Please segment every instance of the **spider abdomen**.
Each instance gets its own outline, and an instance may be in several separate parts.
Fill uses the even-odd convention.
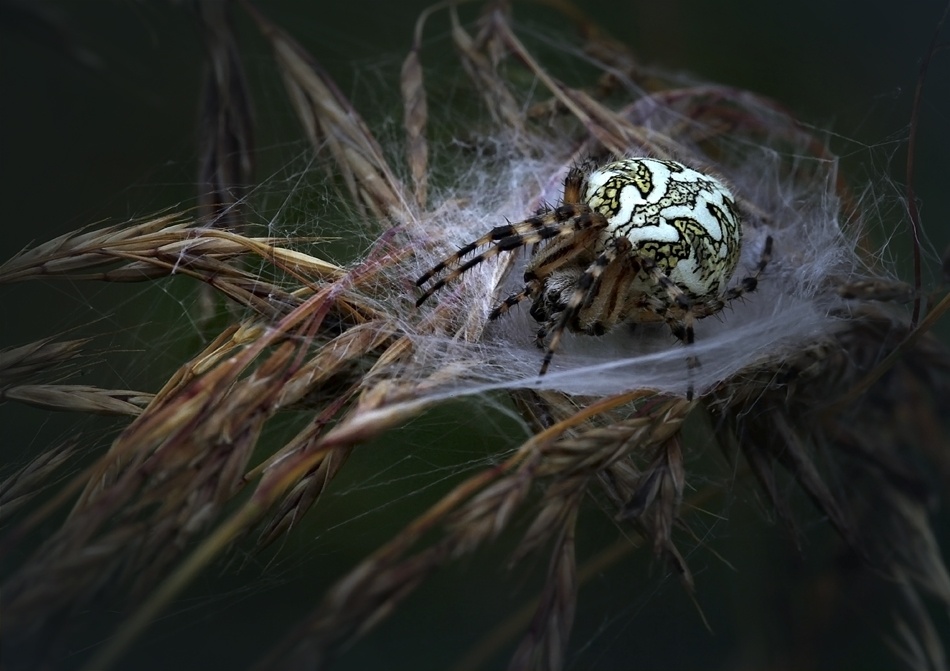
[[[608,224],[602,233],[603,243],[622,235],[629,241],[636,258],[651,258],[659,269],[678,285],[698,298],[721,294],[734,273],[741,250],[741,224],[734,197],[729,189],[718,178],[697,171],[675,161],[646,158],[630,158],[611,163],[591,173],[588,179],[585,200],[589,207],[606,218]],[[657,295],[665,291],[641,272],[631,289]]]

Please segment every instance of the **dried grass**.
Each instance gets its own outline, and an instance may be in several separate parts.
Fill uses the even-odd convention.
[[[445,367],[419,380],[399,374],[415,352],[402,321],[380,309],[375,293],[394,290],[392,269],[413,252],[385,238],[365,259],[347,270],[283,246],[286,240],[247,237],[235,230],[251,167],[251,108],[227,15],[203,14],[210,64],[203,117],[202,183],[212,184],[198,223],[183,213],[69,234],[24,251],[0,266],[0,283],[53,279],[126,282],[186,274],[250,311],[180,367],[156,395],[45,382],[81,353],[88,341],[47,339],[1,353],[0,374],[4,400],[81,413],[110,412],[134,417],[105,453],[42,504],[38,495],[56,482],[76,445],[61,445],[42,453],[0,487],[4,515],[34,506],[3,538],[4,554],[44,527],[41,544],[4,581],[4,638],[42,656],[38,642],[77,624],[70,615],[96,599],[141,600],[135,614],[89,660],[89,668],[113,667],[136,636],[206,568],[241,538],[261,548],[289,534],[345,465],[352,450],[419,415],[436,401],[428,393],[459,372]],[[531,515],[513,560],[549,552],[546,583],[509,667],[564,669],[579,583],[575,543],[579,509],[591,496],[642,537],[689,588],[694,580],[675,538],[688,531],[687,462],[683,422],[703,407],[727,456],[738,450],[780,520],[800,535],[781,477],[788,473],[856,553],[902,588],[907,608],[894,630],[909,665],[941,665],[944,655],[922,596],[950,605],[950,583],[928,522],[928,487],[903,455],[911,452],[934,463],[945,483],[950,479],[950,461],[939,417],[948,410],[948,355],[925,331],[946,308],[946,297],[915,330],[876,299],[904,295],[872,284],[843,289],[858,303],[835,336],[742,372],[696,401],[665,397],[643,389],[599,399],[579,399],[551,392],[513,392],[513,399],[536,432],[500,464],[473,474],[338,581],[312,613],[261,661],[257,668],[319,668],[390,614],[435,570],[498,538],[519,514]],[[402,183],[360,115],[305,49],[248,4],[246,8],[274,50],[292,106],[315,150],[329,151],[352,200],[371,223],[403,221],[427,206],[429,170],[426,95],[421,56],[422,16],[402,73],[409,189]],[[636,103],[617,113],[589,91],[569,87],[551,77],[515,34],[505,12],[491,5],[471,38],[451,7],[451,34],[461,62],[495,122],[530,144],[532,122],[499,65],[514,62],[538,79],[552,97],[545,110],[576,121],[577,153],[626,153],[634,146],[657,156],[683,152],[673,139],[638,123]],[[737,101],[749,93],[699,87],[691,91],[656,90],[651,99],[692,118],[700,115],[716,133],[754,132]],[[571,9],[593,53],[610,55],[612,67],[599,84],[602,94],[620,73],[638,74],[634,59]],[[306,404],[311,417],[285,445],[261,447],[260,434],[275,417]],[[859,496],[826,476],[829,454],[850,482],[863,483]],[[461,329],[447,311],[434,310],[427,328],[448,333]],[[265,260],[282,280],[265,281],[242,265],[245,258]],[[48,532],[54,512],[71,505],[66,520]]]

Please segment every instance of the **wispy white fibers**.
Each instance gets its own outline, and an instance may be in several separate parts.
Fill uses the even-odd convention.
[[[687,349],[664,324],[620,324],[602,337],[566,333],[546,375],[538,376],[544,353],[534,341],[539,326],[529,315],[530,301],[524,301],[505,317],[489,323],[486,316],[495,304],[523,284],[521,277],[531,250],[514,250],[473,268],[417,309],[409,306],[419,293],[396,298],[394,308],[414,335],[415,355],[405,375],[428,376],[439,370],[452,370],[436,393],[469,394],[488,390],[531,387],[587,395],[605,395],[637,388],[648,388],[683,395],[691,385],[698,394],[749,367],[812,342],[835,329],[842,304],[836,288],[859,270],[853,221],[843,230],[836,187],[837,161],[826,153],[820,158],[807,155],[804,134],[790,138],[786,131],[773,148],[766,132],[755,144],[744,137],[712,160],[693,146],[684,145],[684,155],[676,159],[722,177],[739,198],[744,211],[742,256],[731,286],[755,271],[767,237],[773,238],[773,253],[754,293],[736,300],[720,313],[697,322],[695,344]],[[543,204],[558,204],[564,177],[573,159],[565,146],[549,145],[550,154],[540,158],[505,155],[503,147],[516,145],[495,137],[498,149],[490,158],[474,158],[469,170],[429,211],[407,226],[407,237],[417,254],[403,269],[412,281],[443,257],[498,225],[530,217]],[[666,133],[681,116],[652,112],[648,118],[658,130]],[[746,111],[765,126],[773,112],[754,108]],[[699,365],[688,367],[689,356],[695,356]]]

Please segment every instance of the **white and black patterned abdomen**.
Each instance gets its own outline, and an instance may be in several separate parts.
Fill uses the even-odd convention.
[[[603,238],[624,236],[631,242],[639,257],[652,257],[660,269],[679,285],[697,297],[720,295],[733,275],[741,250],[741,224],[734,197],[728,188],[717,178],[699,172],[673,161],[645,158],[632,158],[611,163],[593,172],[588,179],[586,201],[592,209],[604,215],[609,220]],[[642,274],[634,290],[656,295],[663,290]]]

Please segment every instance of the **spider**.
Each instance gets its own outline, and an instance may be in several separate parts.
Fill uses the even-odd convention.
[[[562,204],[517,223],[499,226],[440,261],[415,282],[424,291],[415,304],[420,307],[431,295],[476,266],[496,256],[531,245],[537,245],[524,274],[524,286],[491,309],[489,320],[497,319],[525,299],[532,299],[531,316],[541,324],[535,340],[545,351],[539,374],[544,376],[565,330],[599,336],[620,323],[666,322],[674,336],[687,345],[694,343],[694,321],[720,312],[731,301],[754,290],[771,254],[772,238],[767,238],[755,272],[733,287],[727,288],[739,260],[742,241],[740,217],[732,192],[718,179],[671,160],[628,158],[607,164],[589,174],[574,166],[564,180]],[[484,250],[465,261],[467,255],[487,246]]]

